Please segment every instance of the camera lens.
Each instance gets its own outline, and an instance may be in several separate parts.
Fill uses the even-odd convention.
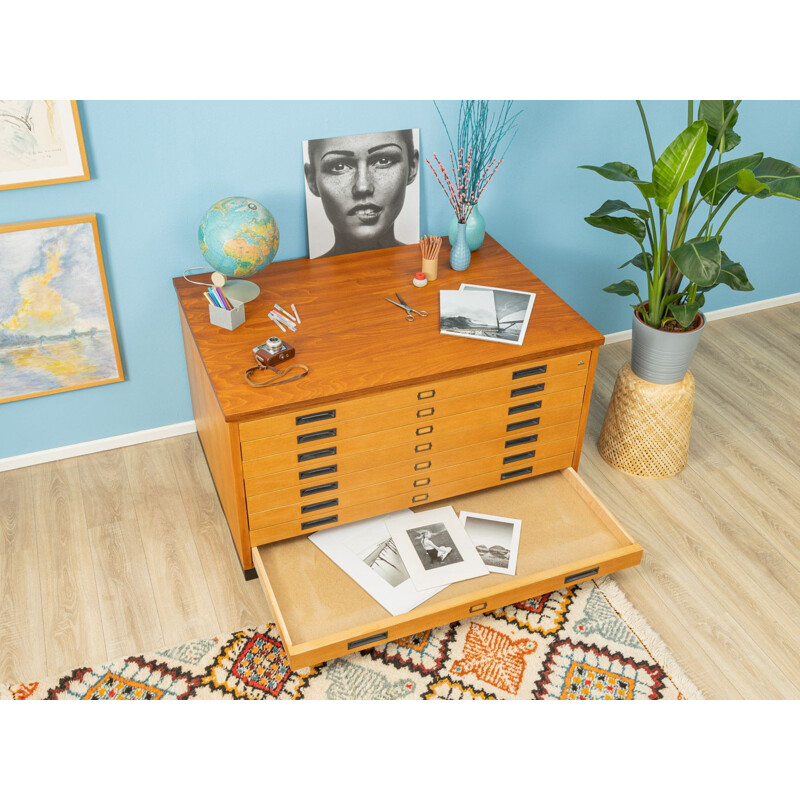
[[[282,344],[281,338],[273,336],[268,339],[265,344],[265,348],[268,352],[272,353],[276,353],[280,351]]]

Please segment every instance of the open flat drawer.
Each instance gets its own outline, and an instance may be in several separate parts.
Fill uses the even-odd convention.
[[[516,575],[492,574],[454,583],[408,613],[393,617],[304,536],[252,548],[255,566],[276,618],[291,666],[297,669],[507,605],[638,564],[643,551],[571,468],[525,481],[467,494],[421,508],[452,505],[455,509],[522,519]]]

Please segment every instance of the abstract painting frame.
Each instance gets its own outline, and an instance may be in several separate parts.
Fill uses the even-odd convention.
[[[12,401],[120,382],[124,377],[103,261],[96,215],[88,214],[44,220],[0,225],[0,404]]]
[[[23,100],[19,101],[0,101],[0,190],[82,181],[90,178],[77,102],[73,100]]]

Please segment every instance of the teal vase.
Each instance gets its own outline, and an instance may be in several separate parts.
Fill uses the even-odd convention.
[[[467,220],[466,227],[466,241],[470,251],[475,251],[481,246],[484,240],[486,228],[485,221],[476,204]],[[451,245],[455,245],[458,222],[455,213],[451,219],[449,230],[449,240]]]
[[[466,235],[467,223],[457,223],[457,228],[455,242],[452,246],[450,254],[450,264],[451,268],[458,271],[465,271],[469,265],[471,257],[471,251],[466,240]]]

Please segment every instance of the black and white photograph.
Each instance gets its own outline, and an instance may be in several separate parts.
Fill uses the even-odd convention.
[[[452,508],[448,507],[416,513],[414,519],[392,520],[387,525],[401,557],[415,586],[420,590],[443,587],[457,581],[488,574],[488,571]]]
[[[418,557],[424,569],[429,570],[462,562],[463,558],[454,543],[444,523],[435,523],[431,525],[408,529],[407,534],[415,549]]]
[[[309,258],[332,256],[418,243],[420,234],[419,129],[405,129],[374,133],[366,133],[308,140],[303,142],[304,167],[308,224]]]
[[[535,299],[535,293],[531,293],[507,289],[466,284],[462,284],[459,291],[474,292],[492,291],[497,325],[496,330],[488,331],[476,331],[471,335],[491,341],[495,341],[522,346]]]
[[[466,292],[458,290],[441,290],[439,294],[440,300],[440,333],[457,336],[472,336],[479,333],[498,332],[498,323],[493,293],[489,291],[477,292]]]
[[[510,575],[516,574],[516,566],[522,520],[481,514],[462,510],[459,519],[483,562],[490,571]]]
[[[388,521],[395,521],[401,524],[411,524],[416,516],[408,509],[318,532],[309,536],[309,540],[361,586],[372,597],[392,615],[402,614],[414,608],[441,590],[442,586],[432,590],[418,591],[410,577],[387,526]]]

